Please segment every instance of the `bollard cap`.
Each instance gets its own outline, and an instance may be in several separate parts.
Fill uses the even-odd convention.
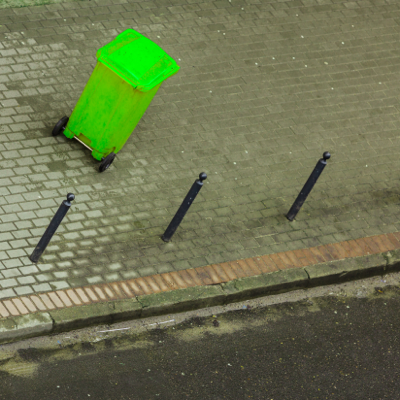
[[[326,151],[326,152],[323,153],[323,158],[325,162],[327,160],[330,159],[331,155],[330,153]]]
[[[75,195],[72,193],[68,193],[67,196],[67,200],[64,200],[63,203],[65,205],[68,207],[72,206],[71,205],[71,200],[72,202],[75,198]]]
[[[67,196],[67,201],[70,202],[74,200],[75,199],[75,195],[72,193],[68,193]]]
[[[199,178],[200,182],[203,182],[206,178],[207,180],[207,174],[204,172],[203,172],[199,174]]]

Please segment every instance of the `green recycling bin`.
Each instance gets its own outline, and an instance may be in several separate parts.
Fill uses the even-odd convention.
[[[68,138],[74,138],[91,151],[94,158],[101,161],[99,171],[103,172],[110,166],[118,152],[122,148],[144,113],[164,80],[178,72],[179,67],[173,59],[169,56],[156,44],[134,30],[128,29],[119,35],[111,42],[97,51],[97,63],[70,117],[63,117],[55,126],[53,130],[53,136],[57,136],[62,132]]]

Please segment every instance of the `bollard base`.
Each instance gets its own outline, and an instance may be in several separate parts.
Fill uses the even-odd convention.
[[[161,238],[164,242],[168,243],[170,240],[170,238],[165,238],[163,234],[161,237]]]
[[[288,220],[292,222],[294,220],[294,216],[289,216],[288,214],[284,216],[288,219]]]

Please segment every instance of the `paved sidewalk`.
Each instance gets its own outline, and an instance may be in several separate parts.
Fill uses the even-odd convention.
[[[123,281],[282,252],[313,247],[399,231],[398,167],[399,137],[399,71],[400,5],[391,0],[326,2],[312,1],[157,1],[103,0],[66,2],[32,7],[0,8],[0,189],[0,299]],[[95,51],[127,28],[134,28],[159,44],[181,67],[180,73],[166,81],[111,168],[101,175],[97,171],[98,164],[79,143],[51,135],[52,126],[63,116],[70,114],[96,62]],[[67,192],[77,195],[74,204],[37,266],[28,258]],[[207,181],[171,242],[166,244],[160,238],[193,181],[202,170],[208,173]],[[322,176],[294,222],[287,221],[285,215],[323,151],[333,154]]]
[[[0,343],[9,342],[56,332],[69,331],[92,325],[106,324],[110,325],[121,321],[177,313],[190,310],[228,304],[253,298],[277,293],[368,277],[374,275],[381,275],[400,270],[400,233],[380,235],[305,249],[284,252],[211,265],[106,284],[90,285],[78,288],[54,291],[0,301]]]

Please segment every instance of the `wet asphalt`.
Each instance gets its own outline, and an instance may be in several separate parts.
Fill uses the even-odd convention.
[[[271,399],[275,400],[304,399],[348,399],[357,400],[400,399],[400,384],[399,380],[400,356],[399,336],[400,328],[400,290],[396,287],[377,288],[366,298],[331,296],[304,299],[293,303],[284,303],[261,308],[250,307],[216,316],[195,317],[181,324],[139,333],[121,333],[115,338],[103,337],[97,341],[58,344],[58,348],[23,348],[0,363],[0,399],[14,400],[81,399],[111,400],[178,399]]]

